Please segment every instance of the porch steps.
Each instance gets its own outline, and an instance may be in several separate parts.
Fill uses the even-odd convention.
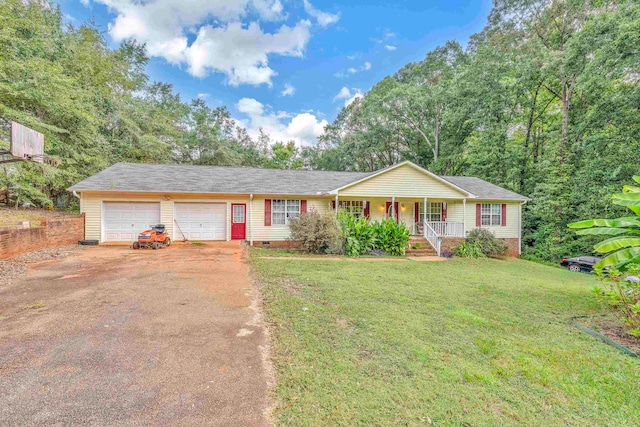
[[[407,255],[418,256],[436,256],[437,254],[435,250],[427,240],[422,238],[413,238],[409,240],[408,245],[409,248],[405,251]],[[417,248],[415,247],[417,244]]]

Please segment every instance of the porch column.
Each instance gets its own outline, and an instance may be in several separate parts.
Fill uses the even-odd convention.
[[[253,246],[253,208],[252,210],[253,202],[253,194],[250,194],[249,209],[249,230],[250,246]]]
[[[395,205],[395,196],[392,196],[391,209],[391,218],[395,219],[396,218]],[[399,222],[397,219],[396,222]]]
[[[337,215],[339,207],[338,199],[338,195],[336,192],[335,199],[335,214]]]
[[[466,237],[466,198],[464,198],[463,201],[463,237]]]
[[[423,228],[426,229],[427,215],[427,210],[428,198],[426,197],[424,197],[424,205],[423,224]]]

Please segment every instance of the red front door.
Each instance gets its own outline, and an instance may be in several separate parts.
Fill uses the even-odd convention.
[[[246,240],[246,204],[231,204],[231,218],[232,222],[231,227],[231,236],[232,240]]]
[[[394,214],[396,222],[399,223],[399,209],[398,211],[399,206],[399,202],[395,202],[394,205]],[[390,208],[391,206],[391,202],[386,202],[386,214],[387,218],[391,218],[391,212]]]

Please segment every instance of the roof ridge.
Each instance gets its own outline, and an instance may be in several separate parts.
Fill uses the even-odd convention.
[[[148,163],[141,163],[119,162],[110,166],[123,165],[138,166],[142,165],[147,166],[180,167],[207,168],[215,168],[238,169],[267,170],[282,171],[305,172],[315,172],[361,174],[370,174],[378,171],[337,171],[329,170],[307,169],[272,168],[266,167],[241,166],[221,165],[200,165],[178,164]]]

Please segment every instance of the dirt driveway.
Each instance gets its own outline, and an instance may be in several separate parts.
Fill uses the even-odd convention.
[[[200,246],[182,245],[159,250],[132,250],[126,247],[94,247],[62,260],[30,264],[27,276],[0,289],[0,425],[248,425],[265,425],[267,382],[261,350],[264,343],[264,333],[252,307],[252,292],[248,267],[240,244],[225,242]]]

